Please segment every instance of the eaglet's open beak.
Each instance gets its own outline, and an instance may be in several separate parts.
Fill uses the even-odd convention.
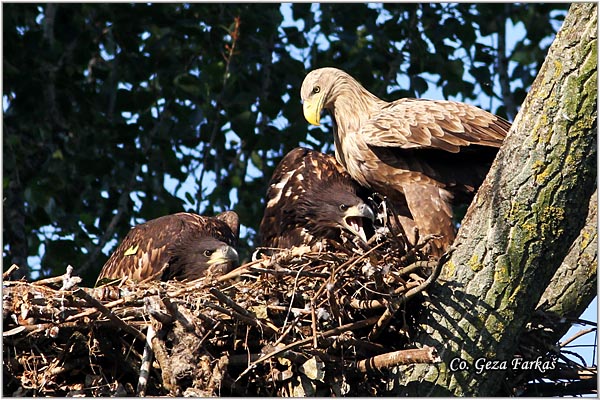
[[[361,205],[351,207],[347,209],[342,220],[342,225],[347,229],[354,234],[358,236],[366,243],[367,241],[366,235],[363,224],[363,218],[367,218],[373,222],[375,218],[374,214],[370,207],[365,204],[359,204]]]
[[[324,96],[324,92],[320,92],[314,94],[303,102],[303,113],[306,119],[310,124],[318,126],[320,125],[320,117],[323,106]]]
[[[239,263],[239,257],[237,251],[233,247],[225,245],[219,248],[215,251],[213,253],[208,260],[208,264],[212,266],[215,265],[226,264],[230,264],[233,266],[237,266]]]

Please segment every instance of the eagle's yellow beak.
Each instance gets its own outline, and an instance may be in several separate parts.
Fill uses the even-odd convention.
[[[229,246],[223,246],[215,250],[208,261],[209,266],[210,265],[227,264],[231,263],[233,265],[237,265],[239,262],[239,257],[237,251],[233,247]]]
[[[305,118],[310,124],[318,126],[320,125],[320,116],[323,106],[324,92],[320,92],[315,94],[308,99],[304,100],[303,105],[303,113]]]

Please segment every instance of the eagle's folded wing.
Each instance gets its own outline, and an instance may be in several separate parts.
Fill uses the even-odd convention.
[[[398,147],[407,149],[434,148],[456,153],[460,151],[460,147],[475,144],[496,147],[501,146],[506,130],[510,129],[510,124],[506,121],[476,107],[463,103],[416,99],[401,99],[390,103],[360,128],[360,133],[368,145],[376,147]]]

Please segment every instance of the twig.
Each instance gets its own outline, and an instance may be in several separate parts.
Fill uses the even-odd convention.
[[[361,260],[365,258],[373,252],[378,248],[382,246],[384,242],[381,242],[363,254],[355,258],[349,260],[338,267],[332,272],[329,278],[329,282],[325,282],[317,291],[313,297],[315,298],[319,298],[327,286],[327,283],[331,283],[337,273],[343,269],[347,267],[351,267],[357,263]]]
[[[318,330],[317,329],[317,323],[316,325],[317,320],[316,316],[314,298],[311,301],[311,310],[310,308],[311,314],[311,325],[313,336],[313,346],[315,349],[318,348],[317,334]]]
[[[249,263],[248,263],[241,266],[233,270],[226,274],[221,276],[216,279],[217,282],[222,282],[237,278],[242,275],[246,273],[250,272],[249,267],[254,264],[261,262],[259,261],[254,261]]]
[[[206,340],[208,340],[215,331],[221,327],[222,323],[223,322],[219,321],[215,323],[210,325],[210,327],[200,340],[198,347],[203,346]]]
[[[179,309],[178,304],[172,302],[169,297],[165,297],[161,299],[167,310],[169,311],[170,315],[178,321],[186,331],[196,334],[196,326],[191,318],[186,315]]]
[[[424,290],[437,279],[441,271],[442,267],[450,257],[454,250],[452,247],[451,249],[442,256],[439,260],[431,275],[422,283],[418,286],[409,290],[400,297],[390,300],[389,306],[384,312],[368,336],[368,339],[372,341],[376,339],[380,335],[403,304],[418,293]]]
[[[255,326],[261,326],[265,325],[273,332],[278,333],[279,329],[274,324],[269,321],[262,322],[256,318],[256,316],[239,305],[227,296],[215,288],[212,288],[208,291],[220,301],[224,303],[233,309],[239,315],[243,316],[246,320],[251,321],[249,320],[255,321]]]
[[[402,297],[390,300],[388,306],[383,313],[371,331],[368,335],[369,341],[375,341],[379,336],[387,327],[389,323],[396,313],[406,301],[403,295]]]
[[[384,304],[380,301],[376,299],[370,300],[359,300],[352,297],[351,299],[349,295],[345,295],[341,297],[342,303],[351,307],[355,309],[364,310],[370,310],[374,309],[383,308]]]
[[[328,290],[327,293],[327,297],[333,317],[333,318],[337,319],[338,323],[341,324],[342,322],[342,315],[340,311],[340,306],[338,303],[337,293],[336,292],[332,290]],[[340,300],[341,302],[341,297]]]
[[[70,284],[74,285],[81,282],[81,278],[77,277],[70,277],[73,271],[73,267],[69,265],[66,270],[65,274],[59,276],[47,278],[32,282],[32,285],[39,286],[45,286],[51,284],[59,283],[63,283],[63,288],[59,289],[61,290],[69,290],[64,288],[65,284]]]
[[[278,333],[278,328],[271,324],[267,323],[263,323],[255,317],[249,317],[236,311],[225,308],[213,303],[207,302],[205,305],[220,312],[233,318],[236,318],[245,322],[255,327],[263,329],[265,328],[273,333]]]
[[[42,279],[31,283],[32,285],[39,286],[45,286],[50,284],[61,283],[63,275],[59,275],[61,276],[58,276],[47,278]]]
[[[151,341],[152,350],[155,356],[157,362],[160,367],[161,371],[162,381],[162,385],[173,395],[177,395],[177,386],[175,376],[174,378],[166,347],[164,341],[159,338],[156,334]]]
[[[294,320],[295,321],[291,322],[289,326],[285,330],[281,336],[273,343],[273,346],[276,346],[283,341],[283,340],[296,325],[300,318],[298,315]]]
[[[144,310],[147,311],[149,315],[162,324],[162,327],[172,323],[174,318],[172,314],[168,314],[161,309],[159,296],[149,296],[144,298]],[[147,343],[152,342],[147,340]]]
[[[353,346],[362,348],[371,354],[381,354],[389,351],[386,347],[380,344],[363,340],[357,339],[352,335],[345,335],[343,334],[338,336],[331,346],[335,349],[341,345],[349,346]]]
[[[16,264],[12,264],[10,268],[6,271],[3,274],[3,280],[6,280],[12,273],[13,272],[19,269],[19,268]]]
[[[290,311],[295,314],[303,314],[307,315],[311,313],[311,311],[303,308],[292,308],[285,306],[267,304],[269,305],[265,306],[269,309],[280,311]]]
[[[579,331],[574,335],[568,339],[564,341],[559,344],[559,347],[564,347],[566,346],[580,337],[597,330],[597,328],[587,328],[589,329],[584,329]]]
[[[544,378],[554,380],[580,380],[593,379],[595,382],[597,379],[597,368],[593,367],[581,367],[579,366],[562,368],[560,367],[553,370],[548,370],[544,377]]]
[[[83,280],[80,277],[76,276],[72,276],[73,270],[74,269],[71,265],[67,265],[66,273],[62,276],[62,285],[60,289],[61,290],[70,290],[75,286]]]
[[[410,273],[422,268],[435,268],[435,267],[438,263],[437,261],[431,262],[433,261],[417,261],[403,268],[398,271],[397,272],[398,275],[405,275],[410,274]]]
[[[54,323],[31,324],[29,325],[21,325],[7,331],[3,331],[3,337],[7,337],[12,336],[18,334],[22,332],[26,332],[29,334],[34,334],[41,331],[45,331],[49,330],[53,328],[76,328],[74,329],[81,328],[86,325],[80,321],[70,321],[72,322]],[[147,326],[147,323],[142,321],[130,321],[130,325],[137,325],[143,327]],[[108,325],[106,324],[114,325],[111,321],[97,321],[93,323],[96,325]]]
[[[236,380],[237,381],[260,363],[277,355],[283,352],[308,343],[312,342],[312,336],[307,338],[306,338],[287,345],[270,353],[263,356],[254,362],[240,374]],[[360,321],[344,325],[327,331],[319,335],[324,338],[336,335],[349,330],[359,329],[363,327],[371,325],[377,322],[378,318],[379,317],[375,316],[362,321]]]
[[[146,343],[144,349],[141,366],[140,367],[140,374],[137,387],[137,396],[144,397],[146,393],[146,389],[151,365],[153,357],[152,344],[152,339],[157,335],[151,323],[148,327],[146,335]]]
[[[273,269],[269,269],[252,266],[248,268],[252,271],[264,273],[280,276],[278,275],[298,276],[296,275],[311,277],[323,278],[327,278],[330,276],[329,274],[312,272],[308,271],[298,271],[292,270],[285,268]]]
[[[101,303],[97,300],[91,296],[81,288],[79,288],[73,292],[73,295],[83,299],[89,303],[89,304],[97,309],[104,315],[113,323],[118,327],[129,333],[130,333],[140,340],[145,341],[146,339],[145,335],[141,332],[135,328],[127,324],[115,315],[107,308]]]
[[[213,282],[208,281],[204,278],[200,278],[192,284],[191,283],[182,288],[172,292],[168,292],[168,296],[172,298],[176,298],[188,293],[192,292],[196,292],[210,286]],[[221,283],[233,279],[237,278],[242,275],[249,272],[249,266],[261,262],[260,260],[258,261],[254,261],[243,265],[231,271],[230,272],[215,279],[216,282]]]
[[[99,312],[96,308],[90,308],[77,314],[72,315],[66,318],[65,322],[76,320],[86,316],[89,316]],[[124,299],[120,299],[105,304],[106,309],[107,308],[111,308],[115,306],[123,304],[125,301]]]
[[[237,303],[216,288],[212,288],[208,291],[220,301],[239,313],[249,318],[257,318],[253,314],[237,304]]]
[[[296,276],[294,279],[294,285],[292,290],[292,294],[291,298],[289,302],[289,308],[283,323],[283,327],[284,326],[286,325],[291,312],[292,307],[294,303],[294,299],[296,295],[296,290],[298,283],[299,277],[304,268],[304,266],[302,266],[298,271]]]
[[[412,349],[396,351],[376,356],[356,362],[355,368],[360,372],[365,373],[375,371],[379,371],[380,372],[388,368],[400,365],[404,365],[422,363],[426,363],[428,364],[441,362],[441,358],[439,357],[435,348],[427,346],[421,349]]]

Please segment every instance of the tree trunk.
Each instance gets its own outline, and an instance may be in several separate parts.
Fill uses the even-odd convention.
[[[577,318],[582,314],[597,295],[597,254],[598,250],[597,233],[597,191],[590,197],[588,217],[585,225],[577,239],[573,243],[568,254],[552,279],[542,296],[536,308],[537,311],[557,317],[558,324],[553,327],[554,340],[558,341],[569,330],[572,320]]]
[[[585,225],[577,238],[572,244],[567,255],[549,283],[540,300],[530,321],[519,338],[519,353],[556,354],[558,349],[562,347],[561,340],[595,298],[597,294],[597,191],[590,197],[588,214]],[[543,375],[553,379],[583,379],[585,382],[571,382],[567,385],[552,383],[530,382],[522,395],[548,396],[569,395],[573,396],[578,394],[593,393],[594,386],[590,390],[589,385],[596,385],[595,368],[586,368],[572,364],[567,368],[559,368]],[[593,333],[594,327],[582,328],[577,334]],[[587,388],[586,392],[578,392]]]
[[[444,267],[440,281],[430,290],[424,311],[416,320],[420,332],[415,339],[418,345],[435,347],[443,361],[436,365],[419,365],[399,370],[397,391],[412,396],[492,396],[498,394],[517,345],[517,340],[531,317],[542,295],[586,222],[589,200],[595,189],[596,172],[597,94],[597,6],[593,3],[579,3],[572,6],[493,166],[467,213],[454,245],[455,251]],[[497,360],[508,362],[507,368],[476,370],[476,360]],[[460,364],[465,370],[450,371]]]

